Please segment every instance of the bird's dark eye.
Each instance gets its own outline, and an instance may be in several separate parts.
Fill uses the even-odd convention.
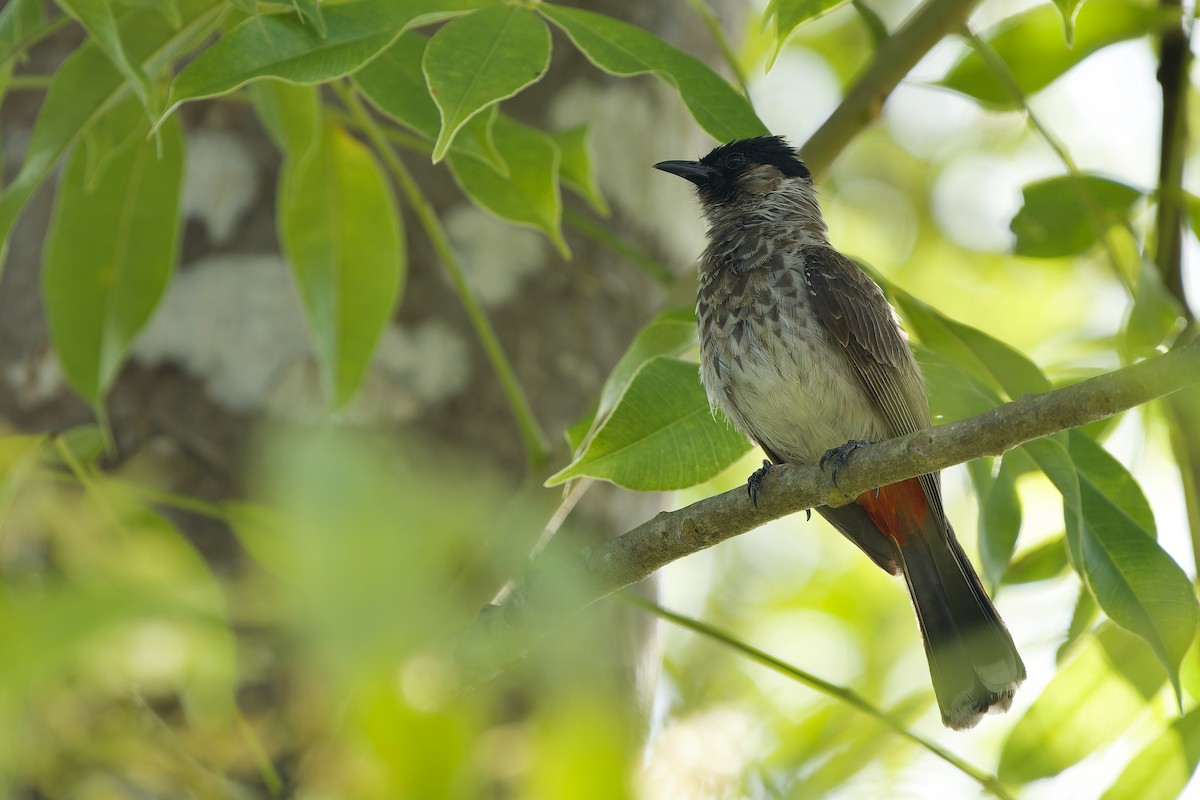
[[[727,155],[724,160],[725,168],[732,170],[737,169],[743,166],[746,162],[746,158],[744,154],[735,152]]]

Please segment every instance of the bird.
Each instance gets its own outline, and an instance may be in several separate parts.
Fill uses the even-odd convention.
[[[700,257],[697,305],[701,379],[710,403],[769,457],[747,483],[754,502],[769,464],[832,465],[832,479],[854,449],[932,427],[924,380],[898,318],[879,286],[854,262],[831,245],[811,173],[797,151],[781,136],[760,136],[722,144],[697,161],[662,161],[653,167],[693,183],[707,226],[707,246]],[[974,727],[984,714],[1007,711],[1027,671],[1012,639],[946,517],[938,472],[867,491],[845,506],[815,509],[887,573],[903,576],[914,607],[943,724],[956,731]]]

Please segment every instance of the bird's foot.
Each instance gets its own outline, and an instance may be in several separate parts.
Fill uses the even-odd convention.
[[[819,466],[824,470],[827,464],[832,464],[831,473],[831,478],[835,488],[837,484],[837,476],[840,468],[846,465],[849,456],[854,450],[871,445],[871,442],[864,440],[851,440],[824,453],[819,460]]]
[[[769,460],[764,459],[761,467],[750,475],[747,481],[747,489],[749,497],[756,508],[758,507],[757,499],[758,493],[761,487],[763,479],[770,470],[771,464]]]

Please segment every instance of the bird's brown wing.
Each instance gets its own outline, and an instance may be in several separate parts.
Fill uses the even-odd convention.
[[[893,437],[930,427],[929,411],[920,373],[892,311],[878,286],[851,260],[830,247],[807,247],[802,250],[805,276],[814,308],[825,327],[845,350],[863,386],[881,411]]]
[[[803,248],[804,271],[813,305],[823,324],[837,343],[843,347],[864,388],[880,410],[892,436],[900,436],[930,427],[931,419],[922,376],[891,308],[879,287],[851,260],[830,247],[812,246]],[[940,487],[936,476],[922,476],[921,483],[933,506],[942,514]]]

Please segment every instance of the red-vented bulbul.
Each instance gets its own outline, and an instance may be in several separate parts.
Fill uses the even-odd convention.
[[[701,258],[697,307],[703,384],[711,401],[775,463],[809,464],[844,458],[850,448],[928,428],[932,424],[922,376],[895,315],[878,286],[855,264],[830,245],[809,169],[782,137],[758,137],[719,146],[699,161],[665,161],[654,166],[694,183],[708,224],[708,245]],[[928,474],[867,492],[841,508],[822,507],[816,510],[887,572],[904,575],[920,627],[943,724],[958,730],[974,726],[985,711],[1006,711],[1026,670],[1012,640],[944,515],[939,474]]]

